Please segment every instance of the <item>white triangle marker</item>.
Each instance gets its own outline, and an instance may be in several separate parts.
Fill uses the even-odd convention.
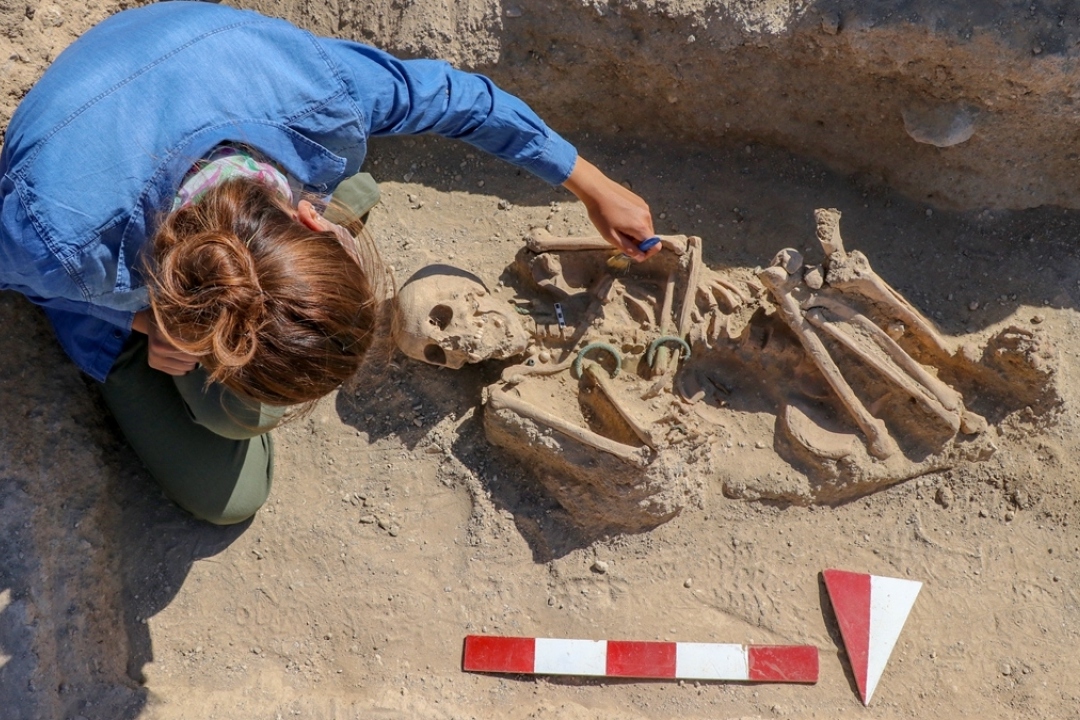
[[[864,705],[868,705],[922,586],[922,582],[835,570],[825,570],[823,575],[853,671]]]

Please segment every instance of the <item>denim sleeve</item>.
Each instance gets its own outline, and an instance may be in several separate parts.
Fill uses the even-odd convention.
[[[444,61],[428,60],[399,60],[377,49],[349,41],[322,39],[323,46],[343,71],[351,94],[364,116],[369,134],[375,136],[431,133],[462,140],[531,172],[551,184],[562,184],[570,174],[578,156],[575,147],[548,127],[526,103],[500,89],[486,77],[457,70]]]

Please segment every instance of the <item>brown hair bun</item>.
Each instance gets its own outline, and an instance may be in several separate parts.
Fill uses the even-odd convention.
[[[198,357],[211,378],[240,394],[273,405],[306,404],[332,391],[359,369],[376,335],[384,332],[393,282],[366,235],[339,238],[333,231],[315,232],[300,222],[276,192],[253,179],[232,179],[212,189],[197,202],[167,215],[154,237],[146,264],[147,284],[154,317],[160,329],[178,349]]]

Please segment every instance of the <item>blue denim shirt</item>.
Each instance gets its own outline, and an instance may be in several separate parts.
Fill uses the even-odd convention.
[[[369,136],[430,133],[459,138],[559,185],[569,176],[577,156],[574,147],[547,127],[528,106],[481,76],[457,71],[444,62],[428,60],[401,61],[369,46],[312,35],[283,21],[211,3],[173,1],[122,12],[97,25],[63,52],[20,104],[9,125],[0,158],[0,288],[14,289],[45,308],[64,349],[82,370],[103,381],[128,335],[134,313],[149,306],[138,267],[140,252],[192,164],[224,140],[247,143],[274,159],[311,192],[326,194],[361,168]]]

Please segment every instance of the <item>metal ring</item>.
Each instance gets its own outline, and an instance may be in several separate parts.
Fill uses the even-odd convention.
[[[617,376],[621,369],[622,357],[619,351],[611,344],[604,342],[594,342],[588,344],[579,351],[573,363],[573,372],[576,377],[580,378],[583,372],[582,365],[586,355],[591,351],[597,349],[606,351],[615,359],[616,363],[615,368],[611,375],[613,377]]]
[[[646,357],[646,361],[650,368],[653,367],[657,348],[661,345],[669,342],[679,344],[685,352],[684,359],[689,359],[691,352],[690,346],[683,338],[676,336],[661,336],[653,341],[649,346]]]

